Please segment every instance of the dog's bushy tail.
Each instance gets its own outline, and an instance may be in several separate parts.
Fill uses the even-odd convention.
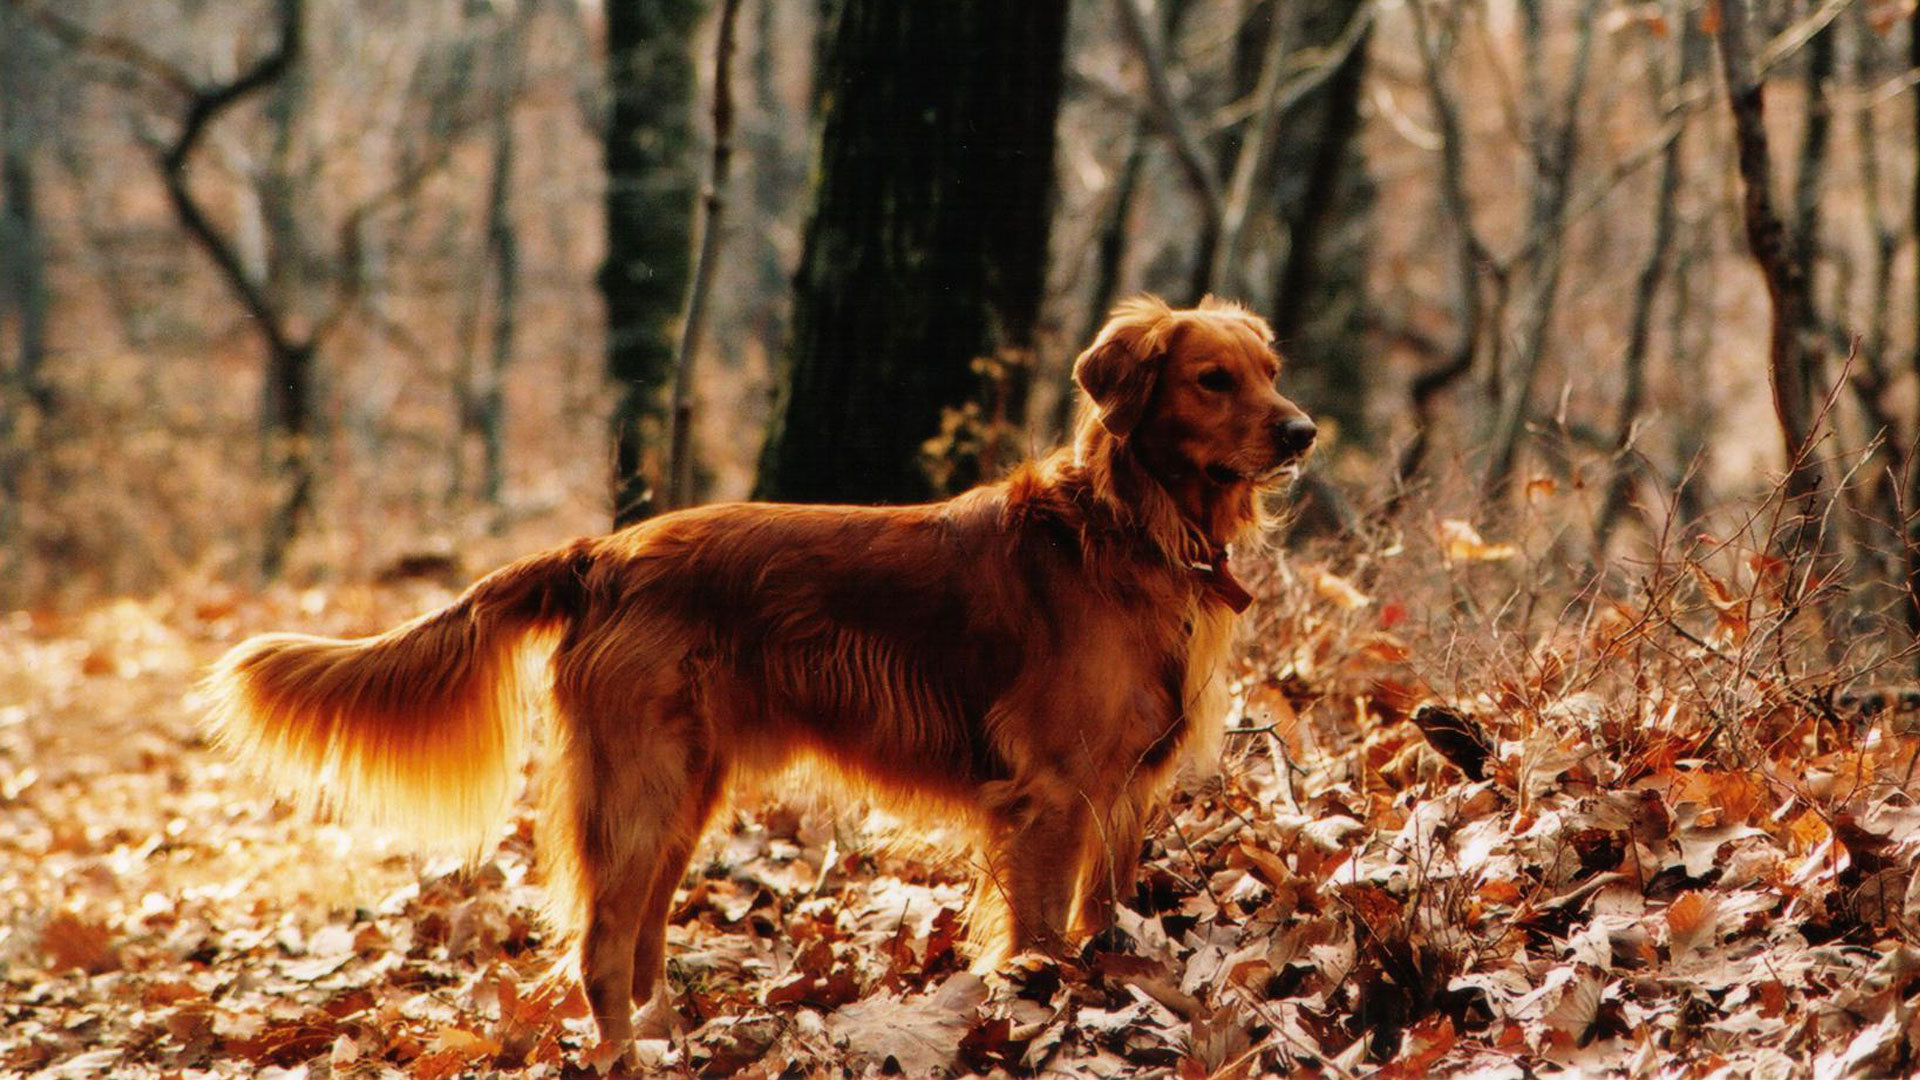
[[[429,842],[475,853],[483,850],[510,806],[528,732],[550,687],[550,642],[584,607],[583,576],[592,558],[586,540],[508,565],[480,580],[451,605],[379,635],[352,641],[286,633],[253,637],[230,651],[215,667],[205,684],[212,702],[209,723],[216,740],[285,793],[313,805],[400,829]]]

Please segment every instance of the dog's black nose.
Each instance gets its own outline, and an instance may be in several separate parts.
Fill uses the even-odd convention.
[[[1297,414],[1276,423],[1274,427],[1274,439],[1277,450],[1284,455],[1291,456],[1302,454],[1311,447],[1316,438],[1317,428],[1311,419],[1302,414]]]

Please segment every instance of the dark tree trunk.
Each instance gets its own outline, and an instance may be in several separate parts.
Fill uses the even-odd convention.
[[[42,120],[27,73],[35,69],[38,40],[12,8],[0,3],[0,610],[23,602],[27,594],[20,513],[25,493],[22,475],[32,459],[35,427],[28,414],[50,412],[53,398],[42,376],[48,295],[45,277],[46,247],[36,199],[36,156]]]
[[[316,350],[313,341],[281,339],[270,342],[262,406],[262,432],[266,476],[280,488],[279,499],[266,526],[261,571],[267,579],[277,578],[284,569],[286,556],[312,505],[314,480],[313,431]]]
[[[293,55],[268,92],[265,113],[272,136],[254,189],[264,229],[260,263],[248,269],[269,305],[280,314],[284,331],[269,346],[267,380],[259,417],[263,472],[276,487],[279,500],[268,523],[261,567],[269,579],[281,575],[288,551],[312,509],[319,463],[328,459],[329,430],[323,420],[316,367],[317,342],[292,332],[305,295],[303,276],[307,261],[300,212],[302,180],[294,163],[295,127],[305,93],[305,77],[300,55]]]
[[[1906,567],[1907,617],[1910,630],[1920,638],[1920,423],[1917,423],[1908,454],[1904,512],[1907,516],[1906,537]],[[1920,7],[1916,7],[1909,21],[1909,66],[1920,67]],[[1920,88],[1917,88],[1914,115],[1915,154],[1920,157]],[[1920,237],[1920,181],[1913,188],[1913,218],[1916,235]],[[1920,376],[1920,335],[1916,335],[1911,364],[1914,372]],[[1916,274],[1915,310],[1920,312],[1920,274]]]
[[[614,523],[619,527],[647,515],[664,456],[667,417],[664,391],[672,376],[675,337],[671,327],[685,297],[691,266],[691,228],[697,190],[697,164],[692,125],[695,78],[692,43],[704,4],[698,0],[615,0],[607,6],[609,113],[605,132],[607,256],[598,276],[607,314],[607,367],[620,395],[612,415]]]
[[[261,412],[265,473],[280,489],[280,498],[267,523],[260,567],[267,579],[279,576],[291,543],[311,505],[314,478],[312,449],[313,387],[317,340],[311,328],[296,336],[287,309],[247,268],[231,237],[222,231],[190,187],[193,153],[213,122],[234,105],[277,84],[302,55],[304,10],[302,0],[279,0],[276,6],[278,39],[274,49],[229,82],[192,91],[181,126],[171,144],[157,149],[155,164],[176,216],[188,236],[214,263],[263,338],[267,353]]]
[[[1743,212],[1748,246],[1764,277],[1771,304],[1769,373],[1775,411],[1781,427],[1787,472],[1786,493],[1802,517],[1783,542],[1797,550],[1814,534],[1824,470],[1815,454],[1816,400],[1815,387],[1819,357],[1805,330],[1813,316],[1808,268],[1795,258],[1794,241],[1775,206],[1770,148],[1764,122],[1764,80],[1755,68],[1748,36],[1750,14],[1746,0],[1723,0],[1720,38],[1722,65],[1734,121],[1738,164],[1743,190]]]
[[[1596,562],[1602,558],[1618,518],[1627,509],[1637,469],[1630,458],[1646,398],[1646,371],[1655,302],[1667,277],[1676,229],[1678,198],[1683,177],[1682,136],[1678,131],[1662,151],[1655,198],[1651,248],[1638,272],[1629,321],[1628,341],[1623,361],[1624,387],[1613,437],[1616,459],[1596,518],[1594,548]],[[1706,59],[1707,40],[1696,12],[1681,12],[1682,28],[1678,45],[1679,59],[1672,85],[1684,87],[1697,76]],[[1663,97],[1668,89],[1663,79],[1652,88]]]
[[[983,0],[938,4],[848,0],[837,11],[823,65],[819,178],[797,281],[786,390],[761,461],[759,495],[801,501],[903,502],[935,494],[921,459],[923,445],[939,432],[946,413],[976,398],[975,360],[1029,350],[1043,284],[1066,10],[1065,0]]]
[[[478,421],[484,448],[484,467],[481,496],[491,508],[502,509],[505,483],[505,404],[504,385],[516,345],[520,277],[518,232],[512,210],[512,178],[516,156],[512,95],[502,101],[493,122],[493,175],[489,186],[487,244],[494,275],[494,317],[490,361],[484,385],[477,397]],[[506,63],[517,63],[516,58],[508,57]]]
[[[1270,316],[1275,335],[1292,368],[1292,385],[1318,412],[1335,418],[1345,439],[1363,439],[1369,366],[1365,364],[1366,271],[1373,193],[1363,155],[1354,140],[1360,124],[1360,101],[1371,34],[1370,28],[1340,61],[1337,70],[1282,120],[1282,144],[1294,148],[1277,162],[1275,172],[1276,211],[1287,236],[1287,251],[1277,264]],[[1325,48],[1339,38],[1362,8],[1364,0],[1324,0],[1301,12],[1300,48]]]
[[[43,408],[51,404],[50,394],[43,380],[49,295],[46,280],[46,242],[38,209],[36,147],[40,140],[37,118],[28,113],[33,94],[21,76],[29,65],[25,38],[18,43],[0,41],[0,329],[11,323],[11,333],[0,333],[0,339],[12,343],[13,356],[0,358],[5,377],[24,397]],[[0,11],[0,36],[27,32],[24,26],[9,27],[15,17]]]

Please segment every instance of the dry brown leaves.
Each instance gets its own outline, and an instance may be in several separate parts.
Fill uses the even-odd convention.
[[[1064,963],[1026,956],[985,977],[968,973],[954,913],[964,899],[966,869],[854,822],[781,807],[740,817],[710,841],[673,914],[671,978],[677,1010],[645,1017],[642,1056],[664,1074],[704,1076],[1521,1076],[1558,1071],[1621,1076],[1898,1076],[1920,1061],[1920,885],[1913,871],[1920,821],[1913,795],[1920,740],[1893,706],[1839,727],[1776,674],[1735,672],[1737,650],[1766,636],[1765,575],[1681,569],[1688,610],[1628,596],[1502,648],[1473,651],[1430,597],[1373,568],[1301,562],[1262,582],[1224,773],[1181,794],[1148,850],[1139,891],[1120,918],[1125,939]],[[0,644],[0,1072],[30,1076],[583,1076],[608,1059],[540,927],[528,821],[516,820],[478,868],[415,858],[373,835],[297,818],[230,769],[193,734],[195,673],[228,641],[268,625],[360,633],[433,604],[444,595],[420,587],[160,598],[71,617],[12,615]],[[1423,573],[1446,583],[1457,607],[1480,575],[1520,572],[1521,551],[1463,525],[1437,529]]]

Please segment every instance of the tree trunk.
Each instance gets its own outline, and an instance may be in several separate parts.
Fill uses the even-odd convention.
[[[34,94],[24,74],[35,69],[34,48],[38,41],[12,7],[0,4],[0,611],[25,603],[26,571],[20,512],[25,492],[22,474],[32,459],[35,426],[29,413],[50,411],[54,400],[42,377],[48,295],[45,277],[46,250],[36,195],[36,154],[41,135]]]
[[[493,122],[493,176],[489,187],[487,244],[494,273],[494,317],[490,359],[486,379],[478,396],[479,425],[484,453],[481,498],[498,513],[504,507],[505,465],[505,407],[504,384],[515,352],[520,269],[518,235],[512,210],[512,177],[516,158],[513,107],[516,94],[508,93],[499,104]],[[501,49],[507,64],[518,64],[509,44]]]
[[[287,551],[311,503],[313,482],[312,433],[314,359],[317,345],[309,327],[295,333],[286,310],[262,282],[249,273],[230,236],[220,230],[190,187],[192,157],[211,124],[227,109],[279,82],[302,53],[304,12],[301,0],[279,0],[277,5],[278,38],[274,49],[229,82],[192,91],[180,129],[171,144],[159,148],[154,163],[184,232],[210,258],[261,334],[267,353],[261,412],[266,477],[282,492],[267,522],[260,565],[265,578],[280,575]]]
[[[1131,234],[1129,222],[1146,154],[1147,119],[1137,113],[1128,131],[1124,156],[1106,199],[1094,245],[1094,272],[1086,310],[1086,322],[1076,342],[1090,343],[1106,321],[1118,295]],[[1078,395],[1072,383],[1069,362],[1060,373],[1059,394],[1055,400],[1049,426],[1054,441],[1062,440],[1072,429]]]
[[[751,321],[753,334],[768,350],[777,350],[787,331],[787,296],[792,272],[788,254],[776,238],[785,231],[776,227],[805,189],[805,153],[789,145],[788,126],[782,119],[788,112],[779,94],[776,59],[780,46],[776,16],[777,0],[756,0],[753,23],[754,45],[750,67],[757,123],[743,126],[741,140],[750,164],[752,180],[752,214],[759,226],[751,230],[756,280],[754,292],[759,301]]]
[[[825,55],[818,183],[797,282],[786,390],[761,461],[759,492],[762,497],[803,501],[904,502],[935,494],[921,459],[923,445],[941,431],[944,420],[976,397],[974,361],[1029,350],[1042,291],[1066,12],[1065,0],[973,0],[942,4],[903,4],[882,0],[845,0]],[[962,484],[973,479],[963,467],[953,478]]]
[[[1310,93],[1281,121],[1289,141],[1300,150],[1283,156],[1275,170],[1276,209],[1287,239],[1286,253],[1277,263],[1269,314],[1275,335],[1292,368],[1295,389],[1335,420],[1344,441],[1363,440],[1370,365],[1365,364],[1366,277],[1373,195],[1365,160],[1354,139],[1360,125],[1360,100],[1372,30],[1368,26],[1323,86]],[[1302,11],[1301,48],[1323,48],[1332,44],[1359,15],[1366,0],[1324,0]]]
[[[1539,0],[1531,0],[1520,5],[1528,31],[1528,97],[1532,105],[1530,132],[1535,169],[1531,202],[1530,233],[1540,248],[1531,283],[1533,291],[1518,331],[1519,363],[1515,377],[1503,403],[1491,461],[1483,490],[1489,498],[1502,502],[1511,496],[1511,481],[1518,464],[1519,445],[1531,415],[1534,389],[1543,366],[1565,257],[1566,224],[1564,220],[1578,143],[1579,104],[1591,59],[1591,47],[1600,6],[1597,0],[1588,0],[1576,15],[1576,55],[1558,117],[1550,118],[1543,67],[1544,22]]]
[[[1453,273],[1457,295],[1455,340],[1443,361],[1417,374],[1408,387],[1414,419],[1414,433],[1396,460],[1395,493],[1382,510],[1387,514],[1396,513],[1425,462],[1434,423],[1435,404],[1440,395],[1473,370],[1487,316],[1487,304],[1483,301],[1481,279],[1492,260],[1474,224],[1472,203],[1465,184],[1465,138],[1458,108],[1442,72],[1442,60],[1453,44],[1456,25],[1430,26],[1422,3],[1409,4],[1426,94],[1439,137],[1440,205],[1450,220],[1456,237]]]
[[[321,429],[314,342],[293,332],[303,302],[305,256],[300,213],[300,179],[294,171],[295,123],[301,109],[305,78],[299,56],[291,57],[269,91],[265,112],[272,137],[254,190],[264,231],[261,264],[254,272],[267,303],[281,316],[284,340],[269,345],[268,380],[261,401],[260,427],[263,471],[277,491],[278,502],[270,512],[262,563],[267,578],[280,576],[287,554],[313,504],[317,464],[329,457]]]
[[[691,45],[705,5],[698,0],[615,0],[607,6],[609,116],[605,132],[607,257],[598,276],[607,314],[607,368],[620,394],[612,415],[614,524],[620,527],[647,515],[661,478],[667,418],[664,391],[671,378],[675,337],[672,322],[679,315],[691,268],[691,228],[697,181],[692,124],[695,76]]]
[[[1594,559],[1600,561],[1619,517],[1627,507],[1636,470],[1629,458],[1645,404],[1646,368],[1654,306],[1671,261],[1679,192],[1683,174],[1682,137],[1678,132],[1662,151],[1655,197],[1652,245],[1638,273],[1629,320],[1628,342],[1622,364],[1625,383],[1614,432],[1614,467],[1595,522]],[[1683,10],[1678,69],[1671,85],[1683,87],[1698,75],[1705,60],[1706,39],[1697,12]],[[1652,86],[1656,94],[1663,97],[1668,89],[1663,78]]]
[[[1907,617],[1910,630],[1920,638],[1920,423],[1917,423],[1908,451],[1904,508],[1906,519],[1906,585]],[[1920,5],[1909,18],[1909,67],[1920,67]],[[1914,147],[1920,164],[1920,87],[1916,87],[1914,117]],[[1920,239],[1920,181],[1913,187],[1912,214],[1916,236]],[[1920,333],[1917,333],[1911,363],[1915,375],[1920,377]],[[1915,310],[1920,312],[1920,272],[1915,279]],[[1916,395],[1920,397],[1920,383],[1916,383]]]
[[[1789,549],[1800,550],[1817,529],[1818,499],[1825,472],[1815,453],[1815,388],[1819,356],[1804,330],[1813,315],[1807,267],[1794,258],[1793,242],[1775,207],[1770,148],[1764,124],[1764,84],[1751,58],[1748,0],[1722,0],[1721,57],[1735,129],[1738,167],[1744,193],[1743,210],[1748,247],[1764,277],[1771,304],[1769,371],[1774,406],[1781,428],[1787,471],[1785,493],[1801,518],[1782,541]]]
[[[270,580],[281,576],[291,546],[311,508],[314,482],[313,433],[315,366],[315,345],[310,341],[280,340],[270,343],[262,409],[263,443],[266,475],[280,493],[267,522],[261,562],[262,575]]]
[[[0,357],[5,376],[26,399],[43,409],[51,405],[51,394],[43,379],[49,294],[46,279],[46,240],[38,208],[36,148],[42,140],[37,118],[29,113],[34,94],[22,76],[32,62],[27,54],[27,30],[9,10],[0,12],[0,330],[10,321],[14,332],[0,335],[0,341],[12,340],[14,356]]]

